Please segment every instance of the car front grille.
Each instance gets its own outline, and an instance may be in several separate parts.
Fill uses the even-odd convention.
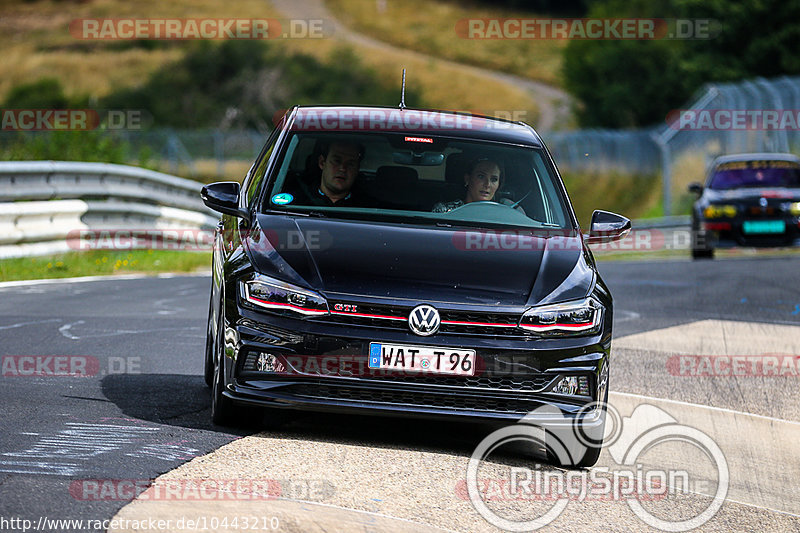
[[[521,314],[512,314],[481,312],[464,312],[439,309],[441,324],[438,333],[443,334],[494,336],[525,338],[530,338],[532,334],[516,327]],[[392,306],[374,305],[357,305],[357,312],[347,312],[335,310],[336,302],[331,302],[330,306],[332,310],[330,315],[313,319],[318,322],[335,323],[371,327],[401,331],[409,331],[408,317],[412,309]]]
[[[297,397],[319,400],[365,403],[375,406],[390,406],[426,408],[525,415],[541,404],[535,400],[528,400],[517,398],[502,398],[490,396],[436,393],[340,386],[299,384],[288,388],[287,392]]]
[[[363,382],[400,383],[407,385],[418,385],[429,386],[433,388],[446,387],[453,389],[459,388],[490,391],[537,392],[546,388],[558,376],[553,374],[518,375],[498,374],[486,374],[475,376],[426,375],[409,373],[395,373],[383,372],[373,369],[367,369],[368,375],[360,374],[356,371],[339,368],[332,368],[330,372],[309,375],[305,374],[283,373],[286,378],[296,376],[329,379],[350,378]],[[246,372],[258,372],[258,351],[250,351],[247,355],[242,370]]]

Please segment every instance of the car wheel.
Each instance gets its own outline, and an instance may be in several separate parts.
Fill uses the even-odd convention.
[[[206,384],[209,388],[213,388],[214,372],[214,340],[212,324],[213,318],[213,310],[212,301],[210,301],[208,314],[204,361],[204,379]]]
[[[223,395],[225,388],[225,370],[224,357],[225,341],[224,294],[221,290],[220,310],[218,314],[217,331],[211,343],[212,385],[212,395],[211,416],[213,424],[223,426],[257,427],[261,429],[274,429],[289,421],[289,414],[282,410],[262,408],[258,406],[237,404],[229,398]]]
[[[224,426],[236,426],[246,423],[252,423],[257,410],[249,406],[239,406],[222,394],[225,389],[225,304],[224,287],[220,289],[220,303],[212,351],[213,369],[211,417],[214,424]]]
[[[691,228],[691,255],[693,259],[713,259],[714,253],[714,248],[709,245],[708,240],[708,236],[704,233],[701,237],[699,226],[700,226],[699,221],[693,218]]]
[[[697,260],[698,259],[713,259],[714,255],[714,248],[706,249],[694,249],[693,247],[691,254],[693,259]]]
[[[236,424],[235,407],[232,401],[222,394],[225,387],[225,380],[224,373],[225,369],[224,360],[224,317],[221,309],[218,320],[217,331],[213,345],[213,375],[212,398],[211,412],[212,422],[217,425],[230,426]]]
[[[546,459],[548,463],[567,469],[589,468],[597,463],[603,447],[603,435],[604,427],[596,428],[587,431],[579,425],[556,429],[547,428],[544,435]],[[605,418],[607,411],[604,402],[601,407]]]

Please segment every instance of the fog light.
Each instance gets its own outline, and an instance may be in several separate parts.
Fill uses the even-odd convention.
[[[280,364],[274,354],[259,352],[257,360],[256,367],[259,372],[277,372]]]
[[[563,378],[556,386],[553,391],[559,394],[569,395],[573,395],[577,392],[578,388],[578,380],[576,376],[569,376]]]
[[[557,394],[575,396],[573,395],[590,396],[588,376],[565,376],[553,387],[552,392]]]

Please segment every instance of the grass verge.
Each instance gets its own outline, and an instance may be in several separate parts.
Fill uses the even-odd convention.
[[[673,260],[691,260],[689,249],[667,249],[665,250],[643,251],[593,251],[593,256],[599,261],[650,261]],[[716,249],[714,261],[704,260],[699,261],[709,266],[709,271],[713,270],[713,266],[715,260],[737,259],[749,259],[756,258],[760,259],[790,257],[800,256],[800,249],[794,248],[731,248],[727,249]]]
[[[203,251],[152,250],[106,251],[100,250],[92,250],[83,252],[71,252],[49,256],[14,258],[0,260],[0,281],[8,281],[121,274],[143,273],[180,272],[187,273],[209,268],[211,263],[211,253]]]
[[[617,213],[631,219],[657,217],[661,211],[661,181],[657,177],[612,173],[579,173],[563,172],[562,176],[581,227],[588,231],[593,211],[599,209]]]

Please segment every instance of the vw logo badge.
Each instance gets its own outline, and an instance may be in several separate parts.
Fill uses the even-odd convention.
[[[412,310],[409,316],[408,321],[411,331],[420,336],[429,336],[434,334],[438,331],[440,324],[440,317],[438,312],[434,307],[424,304],[416,307]]]

